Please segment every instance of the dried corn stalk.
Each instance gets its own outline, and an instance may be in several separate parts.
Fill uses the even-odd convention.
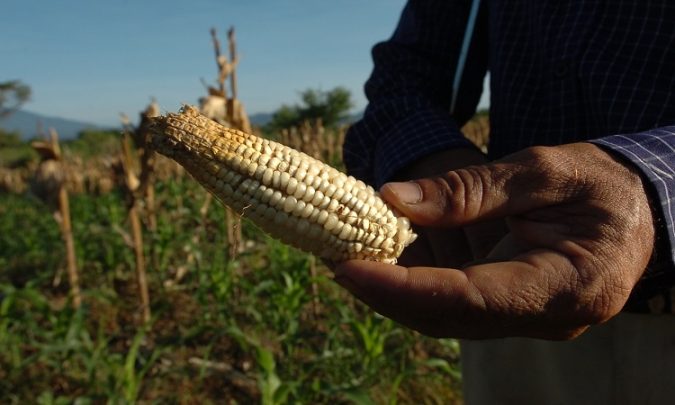
[[[407,218],[396,216],[371,187],[305,154],[275,142],[225,127],[204,117],[193,107],[187,106],[178,114],[170,114],[154,119],[152,143],[159,152],[179,162],[198,181],[221,201],[252,221],[265,231],[284,242],[329,260],[365,259],[394,263],[405,247],[416,239]]]
[[[51,140],[45,142],[39,141],[32,142],[31,146],[40,154],[42,160],[36,171],[35,179],[32,186],[34,193],[54,209],[53,215],[61,230],[66,252],[66,261],[73,307],[77,310],[81,305],[82,299],[80,290],[74,239],[72,228],[68,193],[65,185],[67,177],[62,154],[58,141],[58,134],[54,129],[50,129]]]

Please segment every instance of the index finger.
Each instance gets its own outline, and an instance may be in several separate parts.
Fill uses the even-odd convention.
[[[428,267],[403,267],[368,261],[353,260],[342,263],[336,268],[336,281],[377,312],[398,322],[428,335],[439,337],[484,338],[507,336],[525,336],[555,338],[567,338],[580,332],[587,323],[564,310],[573,306],[574,283],[570,282],[570,274],[575,272],[570,262],[557,252],[543,250],[526,254],[509,261],[476,265],[463,270]]]

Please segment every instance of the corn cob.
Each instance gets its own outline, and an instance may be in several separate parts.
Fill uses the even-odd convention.
[[[152,145],[159,152],[177,161],[200,183],[223,203],[253,222],[268,233],[286,243],[326,259],[338,262],[349,259],[363,259],[394,263],[405,247],[417,239],[406,217],[397,217],[370,186],[327,165],[303,153],[278,143],[223,126],[201,115],[194,107],[186,106],[178,113],[155,118],[152,127]]]

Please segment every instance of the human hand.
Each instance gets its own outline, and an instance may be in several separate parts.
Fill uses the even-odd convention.
[[[398,261],[399,265],[408,266],[459,267],[475,259],[483,258],[506,232],[502,220],[495,220],[463,227],[447,227],[421,226],[413,223],[414,229],[418,236],[416,241],[412,245],[405,249]],[[458,148],[438,152],[425,157],[395,175],[394,181],[402,181],[418,179],[440,174],[474,165],[480,165],[488,162],[487,157],[476,149],[470,148]]]
[[[507,336],[524,336],[552,339],[569,339],[581,333],[590,325],[605,321],[619,312],[649,261],[654,243],[654,229],[652,215],[642,181],[635,169],[620,162],[598,147],[587,142],[555,147],[537,147],[527,149],[494,163],[452,171],[440,176],[407,183],[396,183],[383,186],[381,196],[414,222],[422,226],[457,227],[485,220],[506,218],[509,231],[481,264],[471,265],[462,269],[396,266],[366,261],[348,261],[336,266],[336,281],[376,311],[424,334],[439,337],[484,338]]]

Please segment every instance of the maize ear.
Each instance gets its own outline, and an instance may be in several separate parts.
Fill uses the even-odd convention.
[[[406,217],[397,217],[378,195],[373,188],[303,153],[278,143],[223,126],[200,114],[194,107],[186,106],[178,113],[154,118],[151,129],[153,147],[160,153],[178,162],[200,183],[223,203],[250,220],[277,239],[323,258],[337,262],[349,259],[363,259],[394,263],[405,247],[417,239]]]

